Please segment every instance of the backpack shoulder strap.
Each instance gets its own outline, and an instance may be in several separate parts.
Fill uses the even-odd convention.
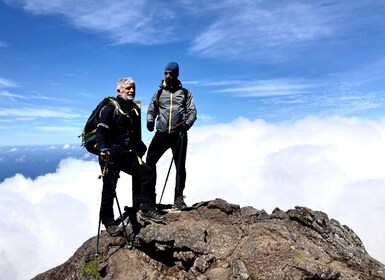
[[[182,88],[182,89],[184,93],[184,107],[186,111],[187,109],[187,105],[188,91],[186,88]]]
[[[188,90],[186,88],[182,88],[183,92],[184,92],[185,98],[187,101]]]
[[[113,105],[114,105],[115,108],[115,112],[118,114],[122,115],[126,115],[128,114],[124,112],[121,108],[115,97],[106,97],[108,98],[108,102]]]
[[[187,108],[187,100],[188,90],[186,88],[182,88],[182,90],[184,94],[184,107]],[[159,104],[159,100],[161,93],[162,95],[162,88],[160,88],[157,93],[157,100]]]
[[[140,112],[141,110],[138,104],[134,102],[133,105],[132,110],[130,110],[134,112],[136,116],[140,116]]]
[[[160,88],[157,92],[157,101],[159,104],[159,100],[161,93],[162,95],[162,90],[164,89]]]

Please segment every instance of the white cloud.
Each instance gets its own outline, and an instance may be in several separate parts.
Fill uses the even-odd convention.
[[[248,61],[253,58],[263,62],[289,60],[298,55],[304,50],[314,49],[310,53],[319,52],[327,40],[333,45],[335,39],[350,36],[351,32],[363,28],[361,31],[371,27],[377,28],[381,24],[380,15],[383,6],[380,1],[369,2],[361,1],[339,2],[319,1],[315,2],[293,1],[288,2],[282,1],[226,1],[227,5],[219,5],[213,13],[211,5],[209,13],[213,15],[211,21],[203,31],[197,36],[191,46],[190,51],[195,54],[210,57],[225,57],[229,59],[240,59]],[[314,48],[314,42],[323,44]],[[371,12],[371,16],[362,15]],[[351,26],[360,27],[352,30]]]
[[[8,91],[0,91],[0,97],[7,98],[12,101],[19,100],[17,99],[28,100],[39,100],[59,102],[73,103],[73,100],[69,99],[45,96],[43,95],[26,93],[24,92],[21,94],[12,93]],[[19,87],[16,83],[6,80],[3,79],[3,87]],[[1,77],[0,80],[0,89],[2,85]]]
[[[54,1],[34,0],[7,0],[6,2],[19,4],[26,10],[35,14],[63,15],[73,25],[78,28],[96,31],[107,35],[117,44],[124,44],[128,43],[149,45],[170,43],[174,41],[182,40],[191,41],[190,51],[195,54],[212,57],[224,57],[228,59],[238,59],[249,60],[253,57],[263,61],[278,61],[296,54],[299,49],[315,50],[309,44],[343,37],[351,34],[352,30],[365,33],[366,28],[382,28],[382,1],[363,1],[353,0],[348,3],[333,2],[322,0],[314,2],[292,1],[236,1],[232,0],[207,2],[187,0],[176,2],[171,5],[167,2],[161,1],[129,0],[115,1],[111,0],[91,1],[58,0]],[[189,21],[188,32],[183,27]]]
[[[72,119],[73,118],[80,118],[81,116],[80,114],[72,112],[71,109],[63,108],[51,108],[39,107],[35,108],[29,107],[26,107],[22,108],[0,108],[0,116],[4,116],[8,117],[10,116],[21,117],[25,117],[48,118],[60,118],[64,119],[68,118]]]
[[[15,159],[15,162],[25,162],[27,157],[26,155],[24,155],[20,156],[20,157]]]
[[[10,99],[13,100],[16,98],[21,99],[26,99],[27,97],[20,95],[8,92],[9,91],[0,91],[0,97],[5,97]],[[6,84],[7,83],[3,82],[3,86],[6,86]],[[0,86],[2,82],[0,80]]]
[[[242,46],[247,41],[256,43],[245,38],[255,37],[250,35],[259,35],[258,41],[268,45],[280,45],[284,42],[304,41],[329,35],[333,27],[330,23],[333,14],[327,14],[332,9],[336,9],[336,5],[310,4],[297,3],[272,5],[266,1],[240,3],[239,1],[218,1],[210,4],[197,1],[185,1],[171,5],[163,3],[139,0],[133,1],[119,1],[105,0],[96,2],[84,1],[80,2],[72,1],[8,0],[9,3],[18,3],[26,10],[36,14],[61,14],[66,16],[75,26],[109,33],[120,43],[139,43],[146,44],[159,43],[163,40],[170,41],[170,35],[176,32],[177,23],[184,20],[204,17],[210,15],[212,23],[206,32],[202,34],[194,48],[203,49],[217,42],[223,43],[223,40],[234,39],[239,39]],[[254,33],[250,34],[250,26],[253,26]],[[181,12],[175,13],[175,9]]]
[[[239,81],[234,81],[231,85],[233,86],[222,89],[212,91],[214,92],[223,93],[232,93],[233,95],[245,97],[252,97],[275,96],[288,95],[301,94],[309,92],[315,88],[319,88],[321,84],[317,84],[316,82],[312,82],[298,79],[273,79],[269,80]]]
[[[326,38],[333,36],[339,25],[339,20],[334,16],[343,14],[344,9],[339,13],[332,13],[336,5],[327,5],[312,3],[295,2],[274,4],[268,3],[268,1],[261,1],[257,2],[238,3],[232,2],[232,6],[217,12],[222,15],[210,25],[195,40],[191,48],[191,52],[214,57],[226,55],[231,58],[242,58],[247,60],[253,57],[266,58],[266,53],[270,52],[269,59],[271,58],[273,50],[278,51],[283,49],[287,52],[292,46]]]
[[[71,132],[75,134],[79,132],[79,128],[78,127],[70,126],[36,126],[35,129],[36,129],[43,132]]]
[[[27,0],[9,0],[10,3],[14,2],[20,4],[26,10],[36,14],[60,14],[65,16],[71,23],[77,27],[101,32],[111,36],[115,43],[121,44],[126,43],[154,44],[172,40],[177,37],[174,34],[174,25],[171,23],[175,16],[174,11],[167,3],[139,0],[122,1],[104,0],[96,2],[94,1],[65,1],[59,0],[55,1]]]
[[[18,272],[7,279],[30,279],[35,275],[65,261],[84,241],[97,232],[98,212],[98,203],[100,199],[101,183],[97,178],[99,169],[95,162],[86,162],[72,159],[68,159],[61,162],[56,173],[38,177],[35,181],[19,175],[5,180],[0,186],[0,212],[2,216],[0,232],[2,236],[0,243],[0,251],[12,265],[10,266],[13,273]],[[0,266],[0,275],[4,275],[8,269]]]
[[[271,212],[277,206],[285,211],[298,205],[326,212],[329,216],[352,228],[362,240],[369,254],[385,263],[384,245],[385,227],[380,221],[385,220],[385,209],[383,204],[385,177],[383,170],[385,163],[385,120],[375,122],[352,118],[332,118],[324,119],[308,117],[293,123],[271,124],[258,120],[237,119],[231,123],[195,127],[190,130],[187,169],[186,203],[191,204],[219,197],[242,206],[248,205]],[[3,218],[0,227],[0,253],[11,272],[17,273],[12,279],[27,279],[67,260],[86,239],[96,235],[101,188],[101,181],[97,179],[99,168],[97,163],[71,159],[62,161],[56,172],[31,180],[19,175],[4,181],[0,186],[0,214]],[[120,204],[131,205],[130,177],[123,174],[117,189]],[[171,158],[169,152],[159,161],[157,191],[159,200]],[[171,203],[173,197],[174,169],[170,175],[162,202]],[[27,263],[24,255],[30,256]],[[0,274],[5,273],[3,265]]]
[[[0,77],[0,88],[10,88],[19,87],[19,85],[15,82],[11,80]],[[2,96],[10,94],[11,93],[5,92],[7,91],[2,91],[1,93],[0,91],[0,96]]]
[[[269,213],[276,207],[286,210],[297,205],[305,206],[326,212],[330,218],[335,218],[353,229],[362,239],[369,253],[385,263],[385,255],[382,249],[385,244],[382,237],[385,233],[385,228],[378,221],[385,219],[385,210],[381,199],[385,193],[383,168],[385,161],[385,121],[374,122],[351,118],[334,118],[326,119],[306,118],[291,124],[270,125],[260,120],[253,121],[240,119],[230,124],[215,125],[195,128],[191,130],[189,141],[187,201],[191,203],[218,197],[243,205],[251,205],[258,209],[266,209]]]

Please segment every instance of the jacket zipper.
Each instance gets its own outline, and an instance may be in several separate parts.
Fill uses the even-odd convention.
[[[169,119],[169,126],[168,130],[169,134],[171,133],[172,119],[172,114],[173,98],[173,93],[170,93],[170,104]]]

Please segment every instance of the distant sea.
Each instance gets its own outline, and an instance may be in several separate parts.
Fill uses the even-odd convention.
[[[0,146],[0,182],[3,182],[7,178],[15,176],[18,173],[26,177],[33,179],[39,176],[56,172],[56,171],[61,160],[70,157],[78,159],[91,160],[96,160],[96,156],[89,153],[83,148],[81,146],[64,144],[66,145],[36,145],[28,146],[30,145],[22,146]]]

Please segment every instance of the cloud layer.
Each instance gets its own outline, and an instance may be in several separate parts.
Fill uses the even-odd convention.
[[[374,122],[352,118],[341,118],[337,117],[325,119],[308,117],[293,123],[270,124],[260,120],[237,119],[231,123],[192,128],[189,135],[189,148],[187,166],[188,175],[186,192],[188,204],[219,198],[244,206],[248,205],[271,212],[276,206],[285,211],[298,205],[326,212],[329,216],[352,228],[362,240],[369,254],[385,263],[384,245],[385,227],[382,222],[385,218],[385,208],[383,204],[385,177],[383,171],[385,164],[385,121]],[[97,179],[99,168],[95,162],[67,158],[61,162],[55,173],[44,175],[33,180],[17,175],[4,181],[0,186],[0,214],[3,218],[0,222],[0,253],[3,260],[0,267],[0,279],[26,279],[66,261],[82,243],[90,237],[96,236],[101,187],[101,181]],[[122,175],[117,191],[121,204],[131,205],[130,177]],[[159,161],[157,191],[159,200],[171,158],[168,154]],[[162,203],[172,203],[174,170],[170,176]]]

